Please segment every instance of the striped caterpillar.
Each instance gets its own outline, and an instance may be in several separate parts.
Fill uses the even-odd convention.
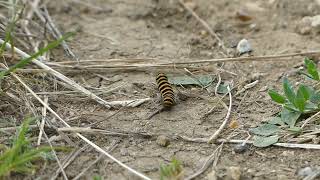
[[[159,90],[162,97],[162,103],[165,108],[169,108],[173,106],[175,103],[175,98],[172,86],[169,84],[167,76],[163,73],[159,73],[156,78],[156,81],[158,86],[158,90]]]

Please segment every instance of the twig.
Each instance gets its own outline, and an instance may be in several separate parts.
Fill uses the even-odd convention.
[[[209,138],[208,143],[211,143],[217,139],[219,135],[225,127],[226,126],[230,116],[232,107],[232,98],[231,91],[229,86],[227,86],[228,91],[229,95],[229,107],[225,118],[223,122],[217,131]]]
[[[305,121],[301,127],[302,130],[310,121],[311,121],[316,117],[320,115],[320,111],[318,112],[307,119]]]
[[[184,0],[178,0],[181,5],[188,11],[192,14],[192,16],[196,18],[207,31],[208,32],[209,32],[211,36],[217,40],[218,40],[219,46],[224,50],[227,55],[228,53],[228,51],[224,45],[224,43],[219,37],[210,27],[206,21],[205,21],[201,18],[189,7],[182,1]]]
[[[151,100],[151,98],[145,98],[143,99],[128,100],[120,101],[110,101],[109,104],[110,105],[114,107],[119,106],[134,107],[136,107],[146,102]]]
[[[216,161],[220,153],[223,146],[223,142],[222,144],[218,146],[215,150],[207,159],[201,168],[193,174],[187,177],[186,180],[189,180],[194,179],[200,175],[204,172],[209,168],[212,163],[213,165],[213,161]]]
[[[42,117],[40,125],[40,128],[44,130],[44,128],[46,116],[47,111],[45,110],[48,110],[44,107],[43,106],[42,113]],[[43,131],[39,131],[39,134],[37,144],[39,146],[41,144],[42,132]],[[49,97],[45,96],[44,101],[47,105],[48,103],[48,98]]]
[[[147,180],[151,180],[150,178],[137,171],[126,165],[114,157],[97,145],[79,133],[76,133],[76,135],[82,139],[84,141],[91,146],[96,150],[101,153],[105,155],[114,161],[121,166],[137,176],[138,176],[143,179]],[[49,111],[58,119],[67,127],[72,127],[64,120],[51,108],[45,103],[44,102],[39,96],[34,93],[32,89],[31,90],[29,86],[27,86],[18,76],[17,79],[26,89],[28,91],[45,107],[46,107],[48,111]]]
[[[49,73],[68,84],[77,90],[85,94],[89,97],[108,108],[112,107],[111,106],[110,104],[101,98],[84,88],[75,82],[71,79],[70,79],[59,72],[46,65],[37,59],[33,59],[32,62],[38,66],[46,70],[48,70],[48,74]],[[15,47],[14,48],[13,46],[14,51],[24,58],[29,58],[30,56],[30,55]],[[9,49],[9,51],[12,47],[9,43],[6,43],[6,49]],[[4,42],[1,38],[0,40],[0,44],[3,44]]]
[[[320,150],[320,145],[318,144],[305,144],[287,143],[276,143],[271,145],[275,146],[289,148],[296,148],[307,149],[311,149]],[[244,143],[249,144],[253,144],[253,141],[244,140],[226,139],[218,139],[217,138],[216,143],[231,143],[240,144]],[[183,140],[190,142],[202,143],[206,143],[208,142],[208,138],[192,138],[179,135],[181,136],[177,136]]]
[[[95,129],[79,127],[65,127],[61,128],[57,128],[58,132],[64,132],[81,133],[85,133],[98,134],[96,133],[109,135],[124,136],[129,136],[129,134],[117,132],[108,131],[108,130],[99,129]]]
[[[0,132],[3,131],[9,131],[10,132],[15,131],[19,128],[22,128],[19,126],[15,126],[17,127],[6,127],[0,128]],[[38,126],[36,125],[29,125],[30,130],[31,129],[38,128]]]

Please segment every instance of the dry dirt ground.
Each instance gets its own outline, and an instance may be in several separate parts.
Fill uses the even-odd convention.
[[[216,131],[224,119],[227,110],[213,99],[213,93],[195,86],[175,87],[175,89],[195,96],[181,100],[169,111],[162,112],[149,119],[145,118],[161,104],[156,100],[159,96],[155,83],[155,75],[161,71],[174,75],[180,75],[184,71],[173,68],[159,69],[149,68],[136,71],[130,70],[124,71],[105,69],[99,71],[77,70],[68,72],[62,68],[56,68],[88,89],[103,88],[107,91],[120,86],[116,91],[99,94],[106,101],[133,99],[151,97],[155,99],[138,107],[121,109],[116,115],[108,117],[119,110],[109,110],[79,94],[48,95],[50,104],[59,115],[66,119],[71,126],[97,128],[112,131],[165,135],[170,139],[170,145],[166,147],[159,146],[156,142],[157,136],[150,137],[134,136],[125,137],[94,134],[85,135],[100,146],[107,148],[116,145],[111,154],[123,162],[153,179],[159,179],[159,165],[168,163],[173,156],[182,162],[185,177],[196,172],[219,145],[215,144],[188,142],[179,139],[174,135],[182,135],[190,137],[208,137]],[[206,33],[200,23],[175,0],[134,0],[130,1],[116,0],[100,0],[88,1],[90,6],[71,1],[50,1],[48,9],[58,27],[64,32],[78,29],[78,34],[67,42],[80,61],[85,60],[124,58],[149,58],[164,59],[174,62],[182,62],[193,59],[208,59],[225,57],[216,40]],[[315,1],[265,0],[198,0],[193,2],[195,12],[207,22],[223,41],[230,52],[234,51],[233,47],[240,39],[247,38],[253,47],[252,56],[288,53],[316,50],[320,48],[318,34],[300,35],[296,29],[297,22],[305,16],[312,16],[320,13],[320,6]],[[282,61],[257,61],[218,63],[212,67],[221,67],[235,75],[225,72],[220,73],[223,82],[232,81],[239,86],[233,90],[233,103],[231,119],[240,125],[235,129],[227,128],[220,136],[221,138],[246,139],[248,129],[259,125],[263,120],[279,111],[279,107],[271,101],[265,89],[272,88],[281,89],[281,78],[285,72],[291,72],[296,64],[302,62],[303,57]],[[240,167],[242,174],[240,179],[298,179],[297,171],[304,167],[315,167],[320,160],[318,151],[274,147],[258,148],[251,146],[243,153],[235,153],[233,144],[224,144],[215,170],[219,178],[225,178],[227,168],[233,166]],[[91,179],[95,175],[99,175],[106,179],[138,179],[108,158],[104,157],[86,172],[82,179]],[[71,179],[99,157],[99,153],[87,146],[65,170],[67,175]],[[45,78],[38,78],[33,82],[28,82],[34,91],[62,91],[68,89]],[[52,161],[39,169],[35,175],[27,177],[32,179],[38,177],[45,179],[51,177],[58,168],[56,163]],[[235,18],[235,12],[243,8],[254,18],[248,24]],[[70,61],[61,48],[52,52],[51,62]],[[218,71],[204,65],[202,70],[191,71],[195,74],[209,74],[216,77]],[[243,86],[258,79],[259,83],[253,88],[237,94]],[[80,148],[87,144],[70,134],[70,139]],[[65,138],[53,141],[58,145],[72,146]],[[210,168],[196,179],[207,179],[207,174],[213,170],[211,165]],[[61,125],[53,116],[48,115],[53,124]],[[214,112],[206,117],[204,115],[216,104]],[[60,159],[67,157],[69,153],[59,153]],[[292,74],[290,80],[299,79],[298,75]],[[59,134],[47,130],[50,137]],[[0,109],[8,117],[12,116],[4,109]],[[228,105],[229,98],[226,96],[223,101]],[[35,106],[42,107],[35,101]]]

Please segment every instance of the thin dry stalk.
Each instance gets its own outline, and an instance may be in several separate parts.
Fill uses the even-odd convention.
[[[42,117],[41,121],[40,126],[41,129],[45,129],[44,128],[46,117],[47,111],[45,107],[43,107],[42,110]],[[43,135],[42,131],[39,131],[39,134],[37,143],[38,147],[41,143],[42,133]],[[48,98],[49,97],[45,96],[44,101],[47,105],[48,103]]]
[[[320,150],[320,145],[318,144],[305,144],[287,143],[276,143],[271,145],[275,146],[289,148],[310,149],[319,150]],[[226,139],[218,139],[217,138],[216,143],[228,143],[241,144],[245,143],[246,144],[253,144],[253,141],[244,140]],[[180,135],[178,137],[185,141],[191,142],[202,143],[206,143],[208,142],[208,138],[192,138]]]
[[[229,86],[227,86],[229,97],[229,107],[225,118],[223,122],[217,131],[209,138],[208,143],[211,143],[215,141],[218,137],[222,131],[226,126],[230,116],[232,107],[232,98],[231,91]]]

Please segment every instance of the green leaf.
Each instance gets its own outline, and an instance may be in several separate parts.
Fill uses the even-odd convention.
[[[304,97],[305,100],[309,100],[309,99],[312,94],[313,89],[312,91],[312,89],[302,84],[301,84],[298,89],[297,94],[297,96],[301,96]]]
[[[176,77],[168,76],[168,79],[169,83],[176,85],[193,85],[206,86],[210,85],[213,81],[213,79],[211,75],[196,75],[195,77],[185,76],[180,76]]]
[[[307,72],[309,73],[314,80],[320,80],[318,70],[317,72],[317,67],[315,63],[311,60],[307,58],[305,58],[305,64],[307,68]]]
[[[263,124],[262,126],[255,128],[250,129],[249,131],[254,134],[263,136],[267,136],[272,135],[280,131],[280,128],[278,126],[271,124]]]
[[[319,106],[318,108],[317,104],[311,102],[307,102],[305,106],[305,108],[304,113],[308,113],[319,110]]]
[[[273,117],[269,118],[270,119],[266,122],[270,124],[284,126],[285,124],[280,117]]]
[[[299,91],[298,90],[297,95],[295,99],[295,106],[300,110],[298,111],[303,112],[305,108],[306,100],[304,96],[303,92]]]
[[[279,138],[278,135],[274,135],[274,136],[265,137],[261,136],[255,136],[254,139],[253,145],[257,147],[267,147],[278,142]]]
[[[283,82],[283,86],[284,92],[286,96],[289,101],[290,102],[295,105],[295,100],[296,96],[294,90],[292,86],[289,82],[287,78],[284,78]]]
[[[290,127],[294,127],[297,121],[301,114],[301,112],[291,111],[285,108],[283,108],[281,112],[281,117],[282,121],[289,125]]]
[[[285,103],[286,99],[285,97],[281,95],[277,92],[274,90],[269,90],[268,93],[272,100],[280,104],[281,104]]]

